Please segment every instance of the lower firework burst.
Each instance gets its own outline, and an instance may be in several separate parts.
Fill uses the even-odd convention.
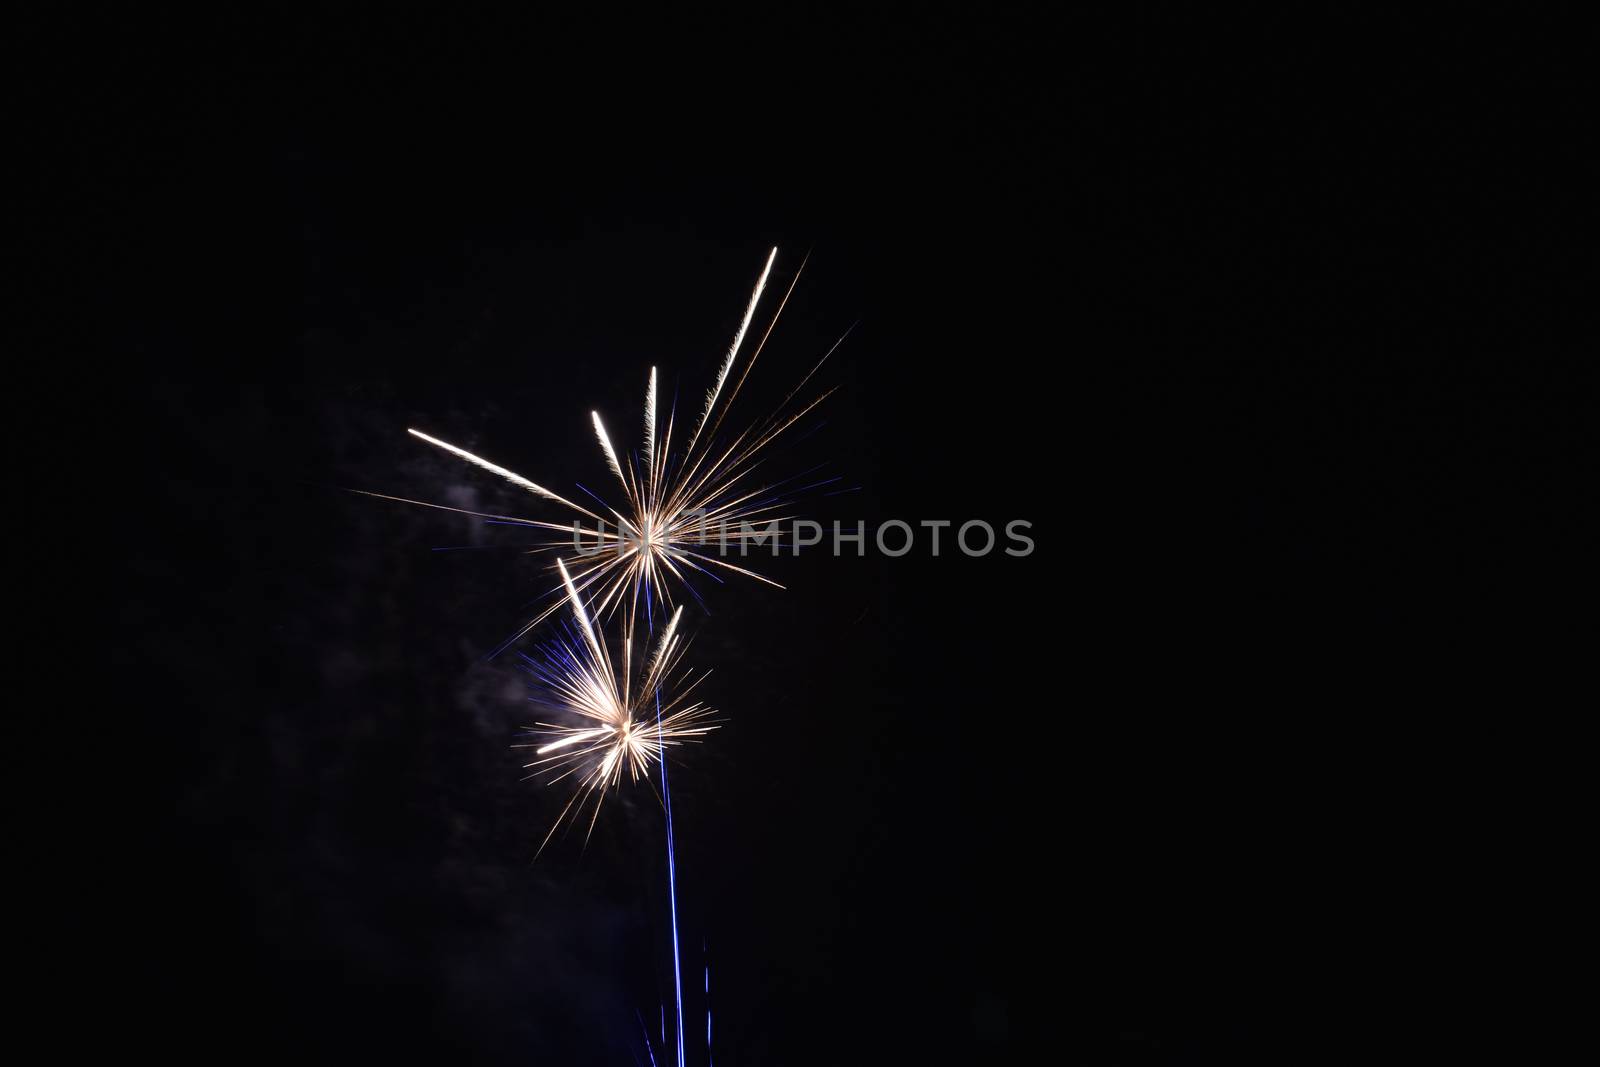
[[[618,664],[597,634],[564,562],[556,561],[576,624],[542,646],[538,657],[521,656],[526,668],[539,684],[538,700],[566,722],[538,722],[528,731],[535,739],[516,748],[533,748],[536,759],[523,766],[531,772],[528,778],[544,777],[553,783],[572,777],[578,787],[540,845],[540,852],[563,822],[577,819],[586,805],[593,801],[587,829],[591,833],[607,791],[647,777],[651,765],[665,758],[666,748],[697,740],[716,727],[712,709],[688,697],[705,674],[692,679],[679,669],[684,645],[678,629],[683,607],[679,606],[661,636],[636,669],[631,632],[624,635]]]

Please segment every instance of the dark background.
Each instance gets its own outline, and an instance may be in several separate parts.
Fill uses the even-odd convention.
[[[613,801],[586,850],[574,836],[531,858],[565,795],[520,781],[514,731],[530,719],[519,674],[485,654],[519,625],[546,578],[509,548],[514,538],[459,518],[343,493],[348,487],[551,518],[549,509],[405,436],[416,425],[561,490],[607,480],[586,412],[632,442],[649,365],[691,406],[715,371],[768,246],[780,245],[777,286],[810,250],[810,265],[741,406],[760,415],[850,324],[860,323],[818,380],[842,389],[769,463],[785,474],[819,463],[858,492],[806,502],[818,519],[1030,519],[1033,556],[800,557],[766,567],[789,591],[730,582],[686,619],[726,728],[673,769],[692,1062],[703,1062],[701,967],[710,962],[716,1063],[1296,1062],[1363,1043],[1396,1012],[1434,912],[1406,875],[1453,831],[1417,800],[1418,747],[1454,702],[1433,657],[1455,653],[1453,684],[1475,684],[1468,634],[1489,603],[1538,578],[1483,547],[1570,508],[1547,465],[1578,396],[1501,376],[1488,354],[1543,344],[1537,295],[1503,335],[1480,311],[1519,270],[1530,294],[1558,209],[1494,169],[1561,133],[1548,113],[1513,111],[1493,62],[1468,68],[1446,34],[1358,52],[1319,29],[1271,22],[1205,36],[1198,21],[1076,25],[928,12],[908,22],[812,17],[614,27],[332,16],[301,25],[115,20],[39,37],[51,71],[26,92],[45,191],[69,208],[44,219],[25,285],[45,341],[66,342],[62,389],[91,405],[51,427],[79,470],[79,535],[113,570],[62,572],[75,597],[93,784],[64,803],[90,840],[40,877],[89,937],[50,979],[88,1018],[66,1038],[156,1049],[170,1061],[629,1063],[670,992],[659,811],[643,792]],[[1390,28],[1339,27],[1367,46]]]

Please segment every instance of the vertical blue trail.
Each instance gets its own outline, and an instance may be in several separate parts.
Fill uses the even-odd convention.
[[[676,1038],[678,1067],[686,1067],[681,982],[681,967],[675,891],[675,861],[672,816],[666,755],[661,732],[661,709],[658,689],[655,694],[663,795],[666,817],[666,835],[669,885],[669,898],[673,946],[674,976],[674,988],[676,1003]]]

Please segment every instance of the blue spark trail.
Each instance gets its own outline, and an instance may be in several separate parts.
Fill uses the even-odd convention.
[[[662,789],[666,818],[666,835],[669,882],[669,900],[673,942],[674,984],[676,1003],[676,1034],[678,1067],[686,1067],[681,982],[681,966],[675,892],[675,861],[672,816],[665,746],[661,746]],[[658,689],[655,694],[657,716],[658,744],[661,744],[661,713]]]
[[[636,1015],[638,1018],[644,1038],[644,1043],[648,1053],[652,1067],[656,1067],[656,1062],[654,1058],[652,1045],[649,1036],[647,1027],[643,1020],[641,1015],[636,1010]]]

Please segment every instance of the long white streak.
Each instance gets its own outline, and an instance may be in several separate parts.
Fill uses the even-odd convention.
[[[658,676],[663,668],[663,664],[670,652],[675,633],[683,612],[681,604],[676,610],[657,647],[656,654],[646,674],[646,681],[640,691],[648,691],[656,687]]]
[[[414,429],[408,429],[408,433],[449,452],[507,480],[511,483],[554,501],[564,504],[592,517],[592,513],[551,491],[509,470],[455,446]]]
[[[614,449],[604,428],[600,417],[596,411],[592,411],[591,415],[596,434],[610,467],[617,476],[621,482],[625,492],[631,492],[627,479],[623,472]]]
[[[599,643],[592,628],[586,611],[563,561],[558,558],[556,563],[575,615],[593,651],[598,659],[601,654]]]
[[[657,369],[651,366],[645,402],[644,422],[645,430],[645,449],[648,462],[653,472],[655,446],[656,420]]]
[[[769,424],[776,419],[787,405],[804,387],[821,367],[850,335],[858,324],[859,320],[845,330],[823,356],[791,390],[784,400],[769,418]]]
[[[541,747],[536,750],[536,754],[541,755],[566,747],[572,744],[585,742],[614,732],[613,728],[608,726],[574,733],[550,744]]]
[[[348,489],[344,491],[379,499],[398,502],[477,517],[498,520],[505,523],[558,531],[569,531],[570,526],[490,513],[479,512],[363,490],[355,489]]]
[[[665,479],[675,425],[676,401],[670,408],[665,430],[657,449],[657,468],[653,493],[656,498],[652,502],[653,507],[658,502],[661,490],[661,484]]]
[[[754,364],[762,352],[786,306],[789,299],[795,289],[809,259],[808,252],[794,276],[779,305],[750,358],[745,364],[740,377],[736,382],[727,402],[712,429],[713,437],[720,426],[723,418],[731,408]]]
[[[631,679],[632,675],[631,658],[631,647],[632,641],[630,628],[630,636],[624,639],[623,648],[624,652],[623,675],[624,688],[621,706],[626,709],[631,707]]]
[[[744,575],[779,589],[787,589],[787,587],[753,571],[746,569],[716,558],[684,550],[684,554]]]
[[[721,367],[713,387],[708,391],[706,405],[689,445],[691,452],[713,408],[732,366],[760,299],[775,259],[777,248],[773,247],[753,292],[744,317]]]

